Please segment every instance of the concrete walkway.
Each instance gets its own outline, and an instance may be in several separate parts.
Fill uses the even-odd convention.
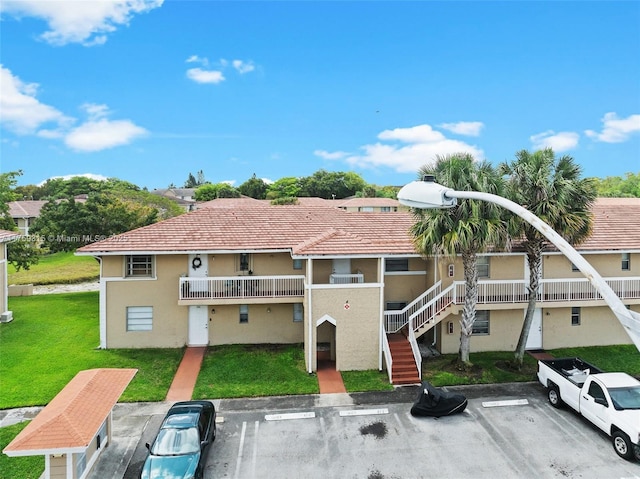
[[[167,394],[166,401],[170,402],[191,400],[193,392],[207,347],[187,347]],[[322,394],[347,393],[340,372],[335,370],[335,362],[331,361],[319,361],[318,365],[317,376],[320,392]]]
[[[192,399],[192,395],[205,353],[208,348],[204,347],[187,347],[183,357],[174,377],[173,381],[169,389],[166,397],[166,401],[187,401]]]

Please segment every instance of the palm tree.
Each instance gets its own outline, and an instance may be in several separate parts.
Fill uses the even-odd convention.
[[[491,203],[473,200],[464,200],[454,207],[446,210],[414,210],[416,221],[411,230],[417,250],[425,255],[441,254],[450,257],[461,255],[463,263],[465,286],[465,300],[460,322],[461,330],[459,356],[458,361],[465,366],[469,366],[470,340],[473,329],[477,299],[477,254],[486,251],[493,246],[500,246],[506,242],[506,228],[501,216],[501,208]],[[504,182],[496,169],[486,162],[477,163],[471,155],[466,152],[442,157],[438,156],[434,164],[422,167],[419,172],[420,176],[434,175],[440,184],[459,191],[479,191],[495,194],[502,193]]]
[[[548,148],[533,153],[523,150],[516,153],[516,158],[513,162],[500,165],[500,172],[507,175],[507,196],[513,201],[522,205],[548,224],[571,244],[578,244],[588,237],[591,231],[592,219],[590,207],[596,196],[595,184],[589,179],[581,179],[581,169],[569,155],[556,158],[552,149]],[[529,299],[522,329],[515,353],[515,364],[518,368],[522,367],[525,349],[536,305],[542,266],[542,253],[549,244],[548,240],[535,228],[518,217],[512,216],[510,220],[510,230],[514,237],[524,237],[523,246],[526,252],[529,271]]]

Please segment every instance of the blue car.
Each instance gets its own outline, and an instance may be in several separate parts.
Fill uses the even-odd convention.
[[[149,451],[141,473],[141,479],[202,479],[208,449],[216,436],[216,412],[213,403],[209,401],[186,401],[177,403],[172,406],[163,420],[158,433],[152,444],[145,444]]]

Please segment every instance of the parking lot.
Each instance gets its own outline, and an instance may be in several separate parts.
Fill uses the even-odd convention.
[[[417,388],[409,388],[397,393],[372,395],[326,395],[248,400],[215,401],[219,416],[218,437],[210,450],[204,478],[364,478],[368,479],[433,478],[640,478],[640,463],[623,461],[615,454],[608,438],[569,410],[556,410],[547,403],[543,389],[535,383],[518,385],[454,388],[467,396],[469,403],[465,413],[437,419],[412,417],[409,412]],[[114,422],[114,442],[103,455],[118,459],[120,469],[126,467],[125,473],[114,477],[136,478],[145,455],[144,442],[152,439],[169,403],[134,407],[126,405],[116,410]],[[101,459],[92,477],[104,479],[107,471],[115,471],[117,466]]]

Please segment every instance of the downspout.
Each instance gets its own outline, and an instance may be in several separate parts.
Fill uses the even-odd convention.
[[[385,285],[384,276],[385,266],[386,262],[384,257],[380,257],[378,265],[378,274],[380,285],[380,312],[379,335],[379,371],[382,371],[383,361],[383,357],[384,353],[383,348],[384,340],[383,335],[386,334],[386,330],[384,328],[384,301]]]
[[[308,305],[307,311],[308,325],[308,364],[307,368],[310,375],[313,371],[313,336],[312,325],[313,321],[312,308],[312,291],[311,287],[312,283],[313,272],[312,263],[312,259],[308,257],[307,264],[307,278],[306,285],[307,283]]]
[[[103,276],[102,265],[102,258],[99,256],[93,256],[99,263],[99,273],[100,277],[99,288],[99,320],[100,342],[100,349],[107,349],[107,335],[106,302],[106,281]]]
[[[435,255],[434,260],[434,285],[437,283],[438,279],[438,267],[439,263],[438,259],[438,255]],[[437,328],[441,326],[441,322],[433,328],[434,334],[434,338],[431,347],[435,347],[437,340]]]

